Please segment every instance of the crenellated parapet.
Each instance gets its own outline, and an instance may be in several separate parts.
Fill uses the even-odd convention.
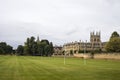
[[[70,53],[72,51],[74,53],[79,53],[79,51],[84,51],[86,48],[86,51],[101,50],[104,50],[104,47],[106,42],[102,43],[101,40],[101,33],[99,32],[94,33],[96,32],[90,32],[90,42],[84,41],[86,42],[84,42],[80,40],[79,42],[75,41],[76,42],[66,43],[67,44],[63,45],[63,49],[66,53]]]

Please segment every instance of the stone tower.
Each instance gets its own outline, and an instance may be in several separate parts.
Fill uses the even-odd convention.
[[[100,32],[96,32],[95,34],[95,32],[91,32],[90,35],[90,41],[92,50],[96,50],[97,48],[97,50],[101,49],[101,37]]]

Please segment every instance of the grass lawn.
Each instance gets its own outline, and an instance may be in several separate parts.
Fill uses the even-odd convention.
[[[35,57],[29,56],[0,56],[0,80],[120,80],[120,61],[116,60],[86,60],[86,64],[84,64],[84,60],[83,59],[75,58],[66,58],[66,63],[64,66],[64,58],[60,58],[46,57],[39,57],[33,56]]]

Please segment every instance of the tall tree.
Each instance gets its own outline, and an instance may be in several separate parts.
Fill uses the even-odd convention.
[[[17,55],[23,55],[24,49],[25,48],[21,45],[20,44],[17,48],[16,53],[17,51]]]
[[[24,55],[30,55],[30,50],[28,46],[26,45],[24,45]]]
[[[5,42],[1,42],[0,45],[0,50],[1,54],[6,54],[6,51],[7,47],[6,49],[7,44]]]
[[[106,44],[105,49],[109,52],[120,52],[120,39],[119,35],[116,31],[114,32],[113,32],[108,43]]]
[[[115,31],[114,31],[111,36],[110,39],[117,37],[119,37],[119,34]]]
[[[47,45],[49,45],[49,41],[45,39],[40,41],[43,43],[43,42]]]
[[[27,39],[24,46],[24,53],[28,55],[36,55],[45,56],[49,56],[47,55],[51,56],[53,52],[53,46],[52,41],[50,44],[49,41],[45,39],[40,41],[39,40],[39,36],[35,42],[35,38],[33,36],[29,38],[27,38]]]
[[[30,55],[30,39],[28,37],[27,39],[24,46],[24,54],[26,55]]]
[[[0,42],[0,54],[11,54],[13,50],[12,46],[6,44],[8,43],[4,42]]]
[[[45,42],[41,42],[41,48],[42,46],[41,52],[42,50],[42,56],[45,56],[46,52],[45,46],[48,44]]]
[[[37,54],[35,55],[39,55],[42,56],[43,50],[42,44],[40,43],[41,42],[37,43]]]
[[[53,55],[54,51],[53,44],[54,43],[50,42],[50,56]]]
[[[12,53],[13,49],[13,47],[9,45],[7,45],[6,48],[6,53]]]
[[[30,39],[30,44],[29,42],[30,46],[30,54],[33,55],[35,54],[35,38],[32,36]]]
[[[45,56],[50,56],[51,52],[50,45],[46,45],[44,49],[45,51]]]
[[[25,43],[24,49],[24,53],[28,55],[35,55],[36,49],[36,45],[35,38],[32,36],[31,38],[27,38],[27,39]]]

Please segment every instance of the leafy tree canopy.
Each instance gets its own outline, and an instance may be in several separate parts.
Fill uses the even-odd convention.
[[[115,31],[114,31],[111,36],[110,39],[117,37],[119,37],[119,34]]]
[[[106,44],[105,49],[109,52],[120,52],[120,38],[119,34],[115,31],[116,32],[113,32],[108,43]]]
[[[0,42],[0,54],[11,54],[13,50],[12,46],[9,45],[5,42]]]

